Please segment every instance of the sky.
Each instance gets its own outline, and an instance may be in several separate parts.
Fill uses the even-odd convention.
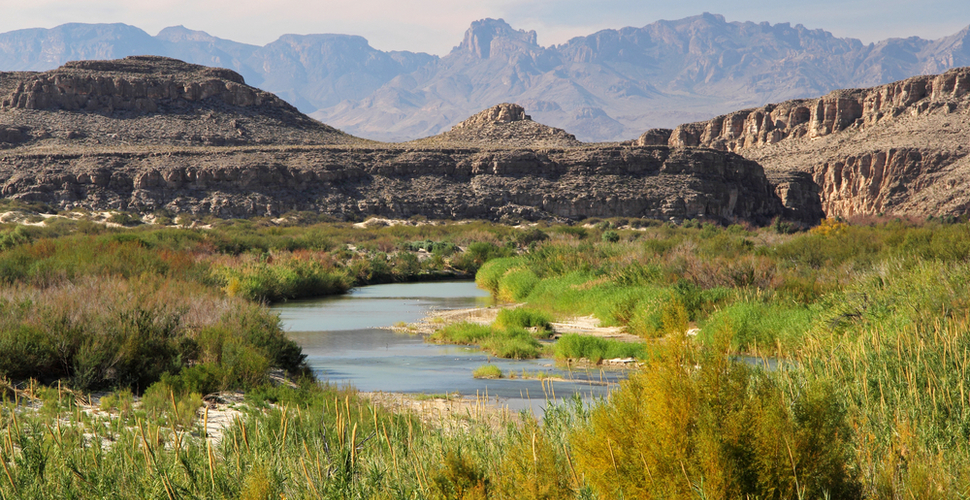
[[[931,40],[950,35],[970,25],[970,0],[738,0],[731,2],[704,0],[677,1],[663,0],[425,0],[419,2],[394,0],[105,0],[0,0],[0,32],[31,28],[50,28],[66,23],[123,23],[136,26],[155,36],[164,27],[180,25],[239,42],[264,45],[286,34],[338,33],[364,36],[378,50],[407,50],[443,55],[459,44],[470,22],[488,17],[505,19],[513,28],[537,31],[539,45],[547,46],[566,42],[570,37],[629,26],[640,27],[662,19],[674,20],[707,12],[723,15],[729,21],[744,21],[801,24],[811,29],[823,29],[841,37],[857,38],[867,43],[889,38],[917,36]]]

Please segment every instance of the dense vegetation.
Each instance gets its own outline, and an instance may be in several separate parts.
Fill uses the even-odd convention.
[[[687,223],[680,225],[613,220],[587,226],[541,226],[525,230],[479,223],[361,229],[327,223],[282,227],[246,220],[203,230],[140,228],[120,230],[82,222],[0,227],[0,375],[10,382],[0,416],[0,493],[5,498],[123,497],[276,498],[953,498],[970,496],[970,225],[964,221],[851,225],[830,221],[807,232]],[[301,373],[303,356],[260,302],[342,291],[358,283],[421,279],[478,270],[476,281],[500,299],[528,304],[505,313],[491,326],[455,325],[435,335],[439,341],[477,343],[511,357],[534,356],[552,318],[587,314],[641,336],[645,342],[620,348],[583,336],[563,336],[553,348],[559,357],[639,357],[646,363],[610,399],[588,408],[579,403],[550,408],[545,419],[444,430],[375,408],[351,394],[319,386],[307,379],[296,389],[265,384],[270,366]],[[206,438],[192,412],[202,394],[228,388],[248,388],[244,414],[220,440]],[[112,389],[101,405],[111,413],[91,416],[79,410],[74,393],[19,382],[31,377],[77,390]],[[30,394],[43,406],[28,412],[10,399]],[[770,357],[770,367],[740,361],[741,356]],[[141,394],[142,405],[132,410],[132,393]]]
[[[966,362],[970,346],[970,226],[966,222],[909,224],[898,220],[864,227],[828,221],[807,232],[787,236],[771,230],[749,231],[739,226],[652,227],[642,232],[618,231],[619,239],[598,243],[588,237],[551,241],[526,254],[489,261],[477,275],[478,284],[502,299],[520,301],[555,314],[590,314],[648,339],[648,366],[593,414],[590,426],[572,436],[579,462],[598,491],[629,497],[791,498],[795,497],[952,498],[970,493],[970,405]],[[782,368],[768,371],[725,360],[740,355],[770,356]],[[698,341],[672,342],[689,331]]]
[[[326,224],[298,227],[261,226],[253,221],[226,222],[220,227],[202,230],[142,227],[131,229],[108,228],[91,222],[60,219],[42,226],[11,225],[0,230],[0,377],[19,379],[35,378],[45,382],[63,380],[78,389],[129,388],[140,393],[166,373],[174,377],[186,370],[186,390],[203,392],[249,386],[264,379],[267,368],[278,367],[296,374],[303,369],[300,348],[284,337],[277,320],[260,302],[342,293],[354,285],[468,275],[492,255],[508,255],[513,249],[504,246],[506,227],[485,225],[398,227],[373,230]],[[467,249],[460,252],[456,243],[433,247],[434,253],[404,250],[429,239],[453,238]]]

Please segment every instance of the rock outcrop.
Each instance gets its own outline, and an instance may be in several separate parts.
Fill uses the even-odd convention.
[[[790,209],[798,209],[805,196],[785,197],[795,185],[799,193],[817,191],[820,206],[828,216],[882,215],[917,216],[962,214],[970,204],[970,194],[954,193],[954,187],[963,185],[970,142],[970,68],[958,68],[939,75],[920,76],[873,88],[836,91],[817,99],[796,100],[735,112],[706,121],[681,125],[671,132],[666,144],[676,147],[705,147],[737,153],[761,163],[769,177],[779,188],[779,195]],[[655,143],[666,131],[647,131],[638,143]]]
[[[0,95],[4,95],[0,117],[0,197],[43,202],[59,208],[120,209],[146,213],[160,209],[232,217],[277,215],[294,210],[310,210],[350,220],[372,215],[389,217],[559,219],[621,216],[666,219],[698,218],[763,223],[782,212],[781,206],[760,166],[733,153],[703,148],[638,147],[633,145],[583,145],[569,133],[533,122],[520,105],[504,104],[480,112],[444,134],[408,144],[378,144],[347,136],[304,116],[275,97],[245,86],[238,74],[162,58],[132,57],[117,61],[73,63],[49,73],[0,74]]]
[[[152,56],[134,56],[114,61],[73,61],[55,70],[41,73],[0,73],[0,142],[44,142],[54,147],[68,140],[67,146],[76,147],[80,138],[91,144],[218,145],[305,143],[329,144],[351,141],[350,137],[307,117],[274,95],[246,85],[242,77],[233,71],[188,64],[177,60]]]
[[[247,86],[240,75],[230,70],[185,64],[175,60],[151,56],[132,56],[119,61],[71,61],[55,71],[31,75],[18,83],[12,92],[0,99],[0,109],[59,109],[109,113],[118,110],[155,113],[161,105],[184,106],[188,103],[216,97],[226,104],[233,106],[259,106],[265,101],[280,101],[274,95]]]
[[[485,110],[456,125],[449,131],[442,134],[412,142],[421,145],[450,145],[524,148],[522,147],[541,148],[574,147],[583,144],[574,136],[561,129],[551,127],[534,122],[521,105],[504,103]]]
[[[211,152],[30,155],[0,157],[0,196],[48,203],[59,208],[118,209],[146,212],[164,208],[177,212],[209,213],[224,217],[277,215],[293,210],[310,210],[350,219],[373,215],[401,218],[416,215],[448,219],[483,218],[555,219],[616,216],[679,219],[701,217],[727,221],[746,220],[764,224],[782,210],[758,164],[736,155],[707,149],[617,146],[576,148],[540,151],[526,150],[363,148],[300,148]]]

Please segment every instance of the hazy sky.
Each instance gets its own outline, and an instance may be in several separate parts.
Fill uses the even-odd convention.
[[[586,35],[605,28],[638,27],[663,19],[672,20],[707,12],[723,14],[728,21],[783,22],[827,30],[841,37],[854,37],[869,42],[891,37],[917,36],[933,39],[948,35],[970,25],[970,0],[739,0],[732,2],[705,0],[690,1],[650,0],[429,0],[405,3],[399,0],[149,0],[34,0],[28,1],[0,0],[0,32],[36,27],[49,28],[69,22],[96,23],[126,23],[143,29],[153,35],[166,26],[181,25],[227,39],[262,45],[284,34],[335,33],[362,35],[380,50],[411,50],[443,55],[460,42],[463,33],[472,21],[486,17],[503,18],[516,29],[536,29],[541,46],[562,43],[573,36]]]

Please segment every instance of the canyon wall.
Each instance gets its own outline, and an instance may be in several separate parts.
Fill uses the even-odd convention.
[[[446,219],[574,219],[617,216],[684,219],[702,217],[730,222],[744,220],[763,224],[782,212],[760,165],[736,155],[707,149],[617,146],[542,150],[358,148],[301,148],[211,152],[28,155],[0,157],[0,196],[47,203],[59,208],[118,209],[142,212],[166,209],[176,212],[209,213],[223,217],[273,216],[295,210],[312,210],[348,220],[373,215],[402,218],[418,215]]]
[[[787,208],[797,208],[794,200],[788,201],[782,190],[791,188],[792,177],[802,176],[797,183],[803,191],[817,190],[822,209],[829,216],[884,215],[957,215],[968,205],[943,192],[946,185],[955,186],[964,172],[963,164],[970,149],[970,68],[958,68],[939,75],[920,76],[868,89],[840,90],[816,99],[795,100],[731,113],[706,121],[681,125],[672,130],[651,130],[636,140],[637,144],[666,144],[677,147],[705,147],[734,152],[761,163]]]

